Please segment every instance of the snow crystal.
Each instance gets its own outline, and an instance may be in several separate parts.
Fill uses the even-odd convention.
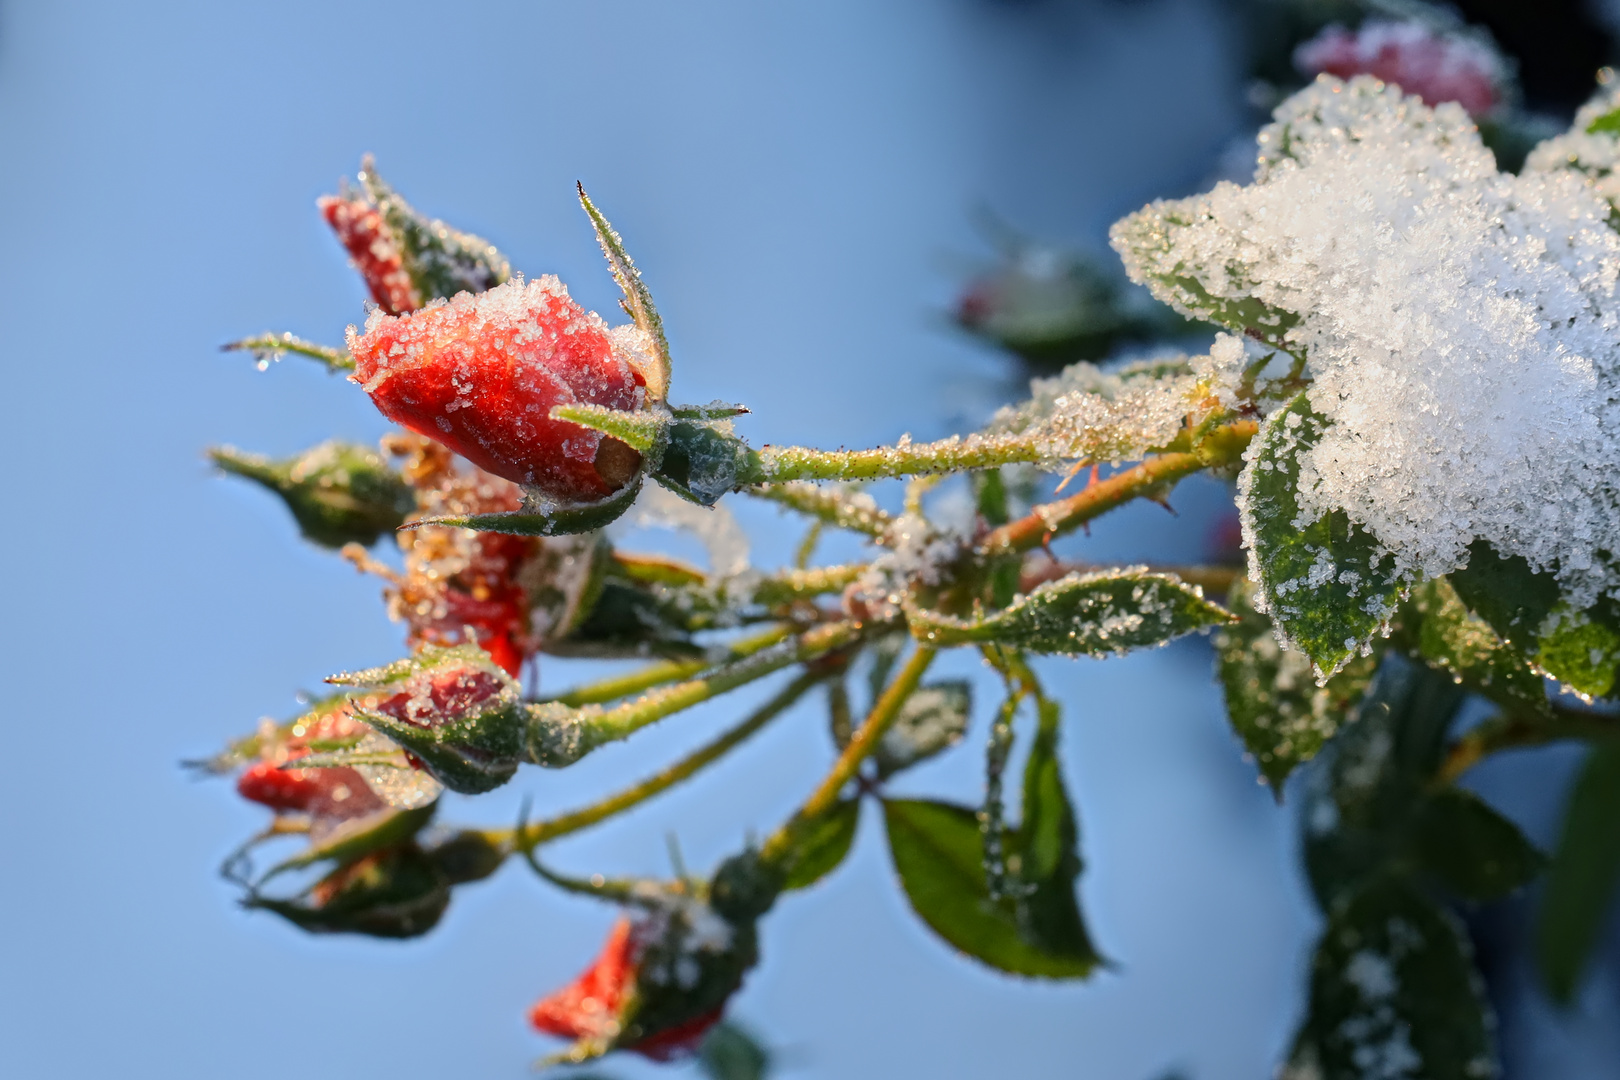
[[[1254,184],[1222,183],[1204,196],[1152,205],[1115,226],[1113,238],[1133,279],[1149,283],[1185,311],[1201,285],[1217,305],[1260,304],[1273,313],[1262,330],[1308,361],[1309,402],[1332,425],[1302,456],[1299,498],[1308,519],[1338,508],[1376,537],[1405,579],[1442,575],[1463,566],[1475,538],[1557,575],[1576,608],[1620,589],[1612,553],[1620,549],[1620,294],[1620,237],[1591,175],[1571,169],[1531,169],[1523,177],[1500,173],[1463,109],[1452,103],[1432,109],[1369,76],[1346,83],[1325,76],[1278,108],[1275,122],[1262,132]]]
[[[1599,121],[1620,109],[1620,85],[1612,85],[1578,110],[1570,130],[1538,145],[1526,158],[1524,173],[1547,173],[1570,170],[1586,175],[1599,193],[1613,205],[1620,206],[1620,175],[1615,174],[1620,162],[1620,131],[1600,125],[1597,131],[1591,130]]]
[[[1195,362],[1181,352],[1164,352],[1126,364],[1104,368],[1086,361],[1072,364],[1053,377],[1032,379],[1030,400],[1000,409],[985,430],[988,435],[1031,435],[1051,466],[1067,461],[1117,462],[1136,458],[1175,439],[1203,393]]]

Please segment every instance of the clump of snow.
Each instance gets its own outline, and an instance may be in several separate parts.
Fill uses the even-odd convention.
[[[1305,523],[1330,510],[1342,510],[1380,541],[1405,579],[1442,575],[1466,564],[1468,545],[1477,539],[1557,575],[1576,608],[1620,589],[1612,554],[1620,549],[1620,236],[1610,224],[1610,207],[1587,175],[1568,169],[1502,175],[1463,109],[1452,103],[1432,109],[1369,76],[1346,83],[1325,76],[1283,104],[1262,134],[1255,183],[1244,188],[1227,182],[1194,199],[1156,203],[1115,225],[1113,237],[1131,275],[1186,312],[1206,294],[1228,310],[1256,302],[1281,316],[1267,323],[1288,350],[1307,357],[1310,405],[1330,423],[1319,442],[1302,450],[1299,496]]]
[[[854,618],[882,622],[899,617],[907,594],[918,585],[937,585],[944,579],[944,568],[961,555],[968,541],[964,535],[938,529],[919,514],[907,513],[895,519],[882,540],[889,549],[869,564],[863,575],[845,590],[844,607]]]

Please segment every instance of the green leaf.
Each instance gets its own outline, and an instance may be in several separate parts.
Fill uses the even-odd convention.
[[[1586,130],[1587,134],[1611,134],[1620,135],[1620,108],[1599,116],[1587,125]]]
[[[839,866],[850,851],[857,831],[860,805],[858,797],[840,800],[822,816],[800,824],[795,834],[795,845],[788,859],[784,890],[802,889],[816,883]]]
[[[1561,833],[1551,858],[1536,927],[1536,952],[1542,975],[1555,1001],[1570,1003],[1579,988],[1589,959],[1608,921],[1620,876],[1620,744],[1604,743],[1593,748],[1572,788]]]
[[[942,646],[982,642],[991,642],[1036,652],[1072,655],[1120,655],[1134,648],[1159,645],[1201,628],[1233,622],[1233,615],[1203,597],[1202,591],[1169,575],[1150,573],[1144,567],[1073,574],[1042,585],[996,613],[971,621],[919,609],[908,610],[907,619],[917,639]]]
[[[650,369],[642,372],[647,384],[648,397],[653,402],[667,401],[671,368],[669,347],[662,323],[650,294],[633,262],[625,250],[620,237],[586,194],[583,184],[578,184],[578,192],[581,203],[591,222],[615,280],[624,294],[622,305],[634,322],[648,337],[654,352]]]
[[[1078,826],[1062,777],[1057,749],[1060,715],[1058,702],[1042,699],[1039,705],[1039,726],[1025,769],[1023,792],[1023,820],[1017,835],[1016,850],[1009,855],[1008,868],[1017,886],[1016,908],[1022,937],[1050,956],[1063,956],[1080,965],[1094,966],[1101,961],[1086,931],[1076,895],[1076,882],[1084,866],[1078,852]]]
[[[1469,549],[1469,565],[1448,576],[1460,599],[1537,668],[1577,693],[1590,697],[1603,697],[1613,692],[1620,669],[1620,605],[1606,598],[1589,610],[1577,611],[1565,601],[1554,575],[1535,572],[1521,556],[1502,557],[1485,541],[1476,541]]]
[[[1465,789],[1449,788],[1436,793],[1423,802],[1414,817],[1410,840],[1412,854],[1417,863],[1462,899],[1479,902],[1501,898],[1529,883],[1545,867],[1545,857],[1527,840],[1517,826]]]
[[[698,1048],[698,1064],[704,1074],[713,1080],[765,1080],[769,1072],[772,1056],[749,1032],[729,1021],[722,1021],[709,1031]]]
[[[669,424],[667,445],[651,475],[664,486],[689,501],[705,506],[712,506],[724,495],[737,489],[743,477],[747,474],[754,456],[747,443],[734,434],[730,420],[705,421],[678,419]]]
[[[1365,1080],[1421,1077],[1425,1080],[1472,1080],[1499,1075],[1491,1032],[1494,1027],[1468,947],[1455,918],[1411,887],[1396,881],[1379,881],[1358,892],[1331,915],[1313,960],[1307,1015],[1280,1080]]]
[[[1467,694],[1449,675],[1409,661],[1394,652],[1388,653],[1352,721],[1325,747],[1304,793],[1304,852],[1307,874],[1320,905],[1327,911],[1366,880],[1391,872],[1413,870],[1413,824],[1429,795],[1432,778],[1443,756],[1446,731]]]
[[[1425,660],[1453,674],[1469,688],[1516,710],[1550,718],[1552,712],[1542,678],[1517,651],[1505,644],[1486,621],[1471,613],[1448,581],[1439,579],[1417,586],[1411,594],[1409,612],[1401,618],[1400,639]]]
[[[408,529],[429,525],[437,525],[524,536],[550,536],[583,533],[601,529],[618,518],[630,508],[640,491],[642,481],[639,475],[623,488],[597,503],[556,505],[542,509],[528,509],[510,512],[419,519],[404,526]]]
[[[1297,766],[1313,757],[1348,718],[1365,691],[1377,664],[1377,656],[1357,657],[1322,687],[1315,684],[1310,660],[1298,651],[1284,648],[1278,643],[1271,620],[1253,609],[1253,584],[1240,580],[1228,595],[1228,605],[1240,622],[1217,630],[1214,636],[1218,673],[1233,729],[1259,767],[1263,779],[1281,796],[1282,784]]]
[[[1301,457],[1319,438],[1328,422],[1313,412],[1303,392],[1267,419],[1255,441],[1250,460],[1238,481],[1245,537],[1252,543],[1251,567],[1257,567],[1262,605],[1290,643],[1311,658],[1321,679],[1343,670],[1386,625],[1395,608],[1400,586],[1391,568],[1378,568],[1385,555],[1372,535],[1354,526],[1341,510],[1303,522],[1298,490]]]
[[[1094,954],[1082,956],[1049,952],[1027,938],[1012,897],[993,903],[987,893],[982,862],[982,843],[976,814],[963,807],[931,801],[885,799],[883,805],[890,848],[901,883],[914,911],[937,933],[956,948],[994,968],[1011,974],[1056,978],[1081,978],[1089,974],[1100,962]]]
[[[904,702],[897,718],[881,740],[873,756],[880,777],[885,778],[937,755],[960,741],[966,729],[971,709],[971,689],[968,680],[949,680],[923,685]]]

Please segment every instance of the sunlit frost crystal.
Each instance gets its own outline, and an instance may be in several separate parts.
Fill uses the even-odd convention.
[[[1620,236],[1610,224],[1610,207],[1587,174],[1571,169],[1501,174],[1462,108],[1450,103],[1431,109],[1370,77],[1344,82],[1326,76],[1284,103],[1263,133],[1255,183],[1244,188],[1227,182],[1194,199],[1155,203],[1115,226],[1113,237],[1131,275],[1183,309],[1204,301],[1184,283],[1191,280],[1228,313],[1255,299],[1280,316],[1269,323],[1290,350],[1307,355],[1311,406],[1332,423],[1301,461],[1300,500],[1308,513],[1342,509],[1387,548],[1403,577],[1434,576],[1459,568],[1476,537],[1557,575],[1576,607],[1620,589],[1613,553],[1620,550],[1620,367]]]

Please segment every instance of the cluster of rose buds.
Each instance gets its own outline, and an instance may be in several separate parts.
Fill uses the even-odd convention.
[[[1394,84],[1432,106],[1455,101],[1475,117],[1488,114],[1502,103],[1509,76],[1505,61],[1490,44],[1471,34],[1439,31],[1420,21],[1371,20],[1352,31],[1338,25],[1329,26],[1316,37],[1300,45],[1295,53],[1295,64],[1305,75],[1329,74],[1345,80],[1364,73]]]

